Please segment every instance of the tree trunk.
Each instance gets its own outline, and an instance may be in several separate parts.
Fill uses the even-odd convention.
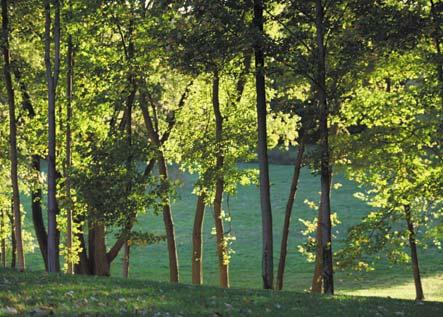
[[[16,239],[14,221],[14,216],[12,212],[9,216],[11,232],[11,268],[15,269],[17,267],[16,258],[16,249],[17,251],[16,243]]]
[[[146,96],[145,92],[142,92],[140,105],[148,135],[151,140],[157,148],[157,157],[159,172],[163,182],[163,218],[166,232],[169,257],[170,281],[174,283],[179,283],[179,268],[176,244],[175,235],[175,231],[171,208],[168,191],[168,172],[165,158],[160,148],[161,146],[159,135],[154,126],[146,103]]]
[[[20,197],[18,179],[18,169],[17,146],[17,139],[14,92],[12,83],[11,74],[10,62],[9,41],[8,4],[7,0],[2,0],[2,27],[3,43],[4,69],[5,86],[7,91],[9,110],[9,153],[11,165],[10,173],[13,197],[13,208],[15,231],[16,248],[17,254],[18,270],[23,273],[25,266],[23,244],[21,222]]]
[[[202,251],[203,247],[202,238],[202,232],[204,219],[205,209],[205,200],[206,196],[204,192],[201,192],[198,196],[197,200],[196,209],[193,228],[193,245],[192,268],[192,283],[199,285],[203,284],[203,280],[202,259],[203,255]]]
[[[92,274],[89,264],[87,253],[87,247],[85,242],[84,235],[82,232],[78,232],[77,234],[76,232],[76,237],[79,241],[81,250],[79,254],[79,261],[78,263],[74,265],[74,270],[75,274],[81,274],[88,275]],[[80,219],[80,216],[76,215],[78,216],[73,217],[73,222],[77,224],[78,224],[84,219]]]
[[[265,289],[273,289],[273,243],[272,220],[272,214],[270,196],[269,171],[267,149],[267,132],[266,117],[267,113],[266,106],[265,78],[264,73],[264,61],[263,40],[262,36],[263,32],[263,0],[254,0],[254,25],[259,35],[255,44],[255,61],[256,95],[258,143],[257,147],[260,177],[260,197],[262,220],[263,250],[262,271],[263,285]]]
[[[73,256],[72,243],[73,239],[72,228],[72,210],[71,187],[71,181],[70,172],[72,164],[71,153],[71,121],[72,115],[73,85],[73,50],[72,35],[69,33],[68,38],[67,67],[67,81],[66,85],[67,101],[66,135],[66,145],[65,152],[66,150],[65,172],[65,187],[67,203],[67,226],[66,241],[68,253],[67,262],[67,274],[74,274],[72,258]],[[70,8],[70,16],[72,13],[72,8]]]
[[[416,242],[416,233],[414,227],[413,221],[412,220],[410,206],[404,206],[406,219],[407,224],[409,233],[409,242],[411,253],[411,258],[413,273],[414,280],[416,293],[416,301],[420,301],[424,300],[424,294],[421,279],[417,249]]]
[[[326,49],[324,45],[324,8],[321,0],[316,0],[316,24],[317,34],[318,56],[317,84],[318,88],[318,100],[320,108],[320,118],[319,122],[321,149],[321,236],[322,254],[323,258],[322,265],[322,273],[324,294],[334,294],[333,275],[332,246],[331,233],[331,217],[330,198],[331,172],[329,146],[328,112],[328,108],[326,88]]]
[[[128,278],[129,274],[130,255],[130,246],[129,241],[126,241],[123,247],[124,251],[123,259],[122,260],[122,275],[124,278]]]
[[[45,267],[46,270],[48,270],[47,263],[47,235],[44,223],[41,204],[42,198],[42,191],[39,187],[31,190],[31,195],[32,213],[32,217],[34,228],[40,251],[41,252]],[[32,155],[32,167],[37,174],[40,175],[40,157],[37,155]]]
[[[55,114],[56,92],[60,63],[60,5],[58,0],[53,0],[55,15],[53,30],[54,32],[54,71],[52,71],[51,60],[51,6],[49,0],[45,0],[45,58],[46,74],[48,89],[48,272],[58,272],[60,267],[59,262],[57,239],[57,225],[56,218],[58,210],[56,198],[56,180],[57,176],[56,171],[56,123]]]
[[[104,224],[100,223],[95,223],[93,229],[93,239],[92,241],[94,245],[93,252],[93,271],[94,275],[101,276],[110,276],[110,264],[106,255],[105,234],[105,228]]]
[[[220,282],[220,286],[224,288],[229,288],[229,266],[227,243],[224,236],[224,232],[222,210],[222,201],[224,189],[224,181],[223,174],[224,158],[222,138],[223,138],[223,118],[220,110],[219,95],[219,76],[218,71],[214,71],[212,100],[216,126],[215,140],[216,144],[216,164],[215,169],[216,177],[214,205],[214,217],[216,233],[217,252],[219,265]]]
[[[2,267],[5,268],[6,268],[6,242],[5,233],[6,227],[5,218],[5,214],[4,210],[2,210],[0,216],[0,241],[1,259]]]
[[[162,177],[163,180],[165,189],[163,193],[163,218],[165,226],[167,239],[169,258],[170,278],[170,282],[177,283],[179,282],[179,268],[177,251],[176,246],[175,231],[170,202],[169,198],[168,189],[166,183],[168,180],[168,174],[166,162],[162,152],[161,154],[160,152],[158,161],[159,167],[159,173]]]
[[[291,219],[291,215],[295,198],[296,193],[301,169],[304,150],[305,144],[305,140],[304,136],[301,136],[297,156],[294,165],[294,169],[290,191],[287,203],[286,208],[284,223],[282,233],[282,237],[280,253],[280,258],[278,270],[277,280],[277,284],[276,286],[277,290],[281,290],[283,287],[284,273],[286,261],[288,239],[289,235],[289,231]]]
[[[315,267],[312,282],[311,289],[311,293],[322,293],[322,274],[323,268],[322,264],[323,260],[322,251],[322,243],[321,239],[322,235],[321,227],[322,221],[322,207],[320,201],[320,207],[318,213],[316,233],[316,252]]]

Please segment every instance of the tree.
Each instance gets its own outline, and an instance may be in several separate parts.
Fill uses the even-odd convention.
[[[25,265],[21,224],[22,218],[20,207],[20,196],[18,180],[18,169],[17,146],[17,134],[15,110],[15,97],[12,82],[9,47],[9,35],[8,12],[8,4],[7,0],[2,0],[2,28],[4,67],[5,84],[7,90],[9,110],[10,143],[9,152],[11,164],[11,179],[13,196],[12,199],[12,206],[14,221],[15,242],[16,246],[16,253],[18,265],[17,269],[22,273],[25,269]]]
[[[53,0],[52,5],[54,9],[54,21],[53,26],[51,20],[51,0],[45,0],[45,58],[46,74],[48,93],[48,272],[58,272],[60,268],[58,250],[57,227],[57,223],[56,219],[58,211],[57,203],[56,190],[57,175],[56,170],[56,119],[55,115],[56,99],[56,93],[60,69],[60,4],[58,0]],[[52,64],[51,60],[51,27],[53,27],[54,51],[54,60]]]
[[[256,42],[254,47],[255,53],[256,100],[257,112],[257,127],[258,139],[257,148],[260,176],[260,199],[262,215],[263,254],[262,270],[263,286],[266,289],[273,289],[273,244],[272,221],[272,214],[270,196],[269,174],[267,150],[267,134],[266,117],[267,111],[266,102],[265,73],[263,39],[263,10],[264,4],[263,0],[254,0],[254,25],[256,32]]]

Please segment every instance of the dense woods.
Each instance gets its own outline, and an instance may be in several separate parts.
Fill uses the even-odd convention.
[[[443,105],[442,2],[429,0],[375,1],[191,0],[176,1],[156,0],[97,1],[81,0],[1,0],[3,76],[0,86],[0,213],[1,263],[25,272],[25,255],[35,247],[47,272],[109,276],[113,261],[122,254],[122,276],[129,277],[133,246],[163,243],[167,249],[170,281],[204,284],[203,226],[212,227],[220,287],[230,288],[230,262],[234,237],[229,229],[232,220],[227,205],[240,186],[258,185],[261,219],[248,228],[261,240],[262,281],[254,281],[266,289],[283,289],[287,254],[296,250],[291,229],[294,202],[303,183],[299,177],[303,168],[318,176],[319,197],[312,205],[318,217],[310,219],[306,243],[299,249],[312,260],[312,293],[334,294],[334,270],[371,270],[377,261],[387,258],[391,263],[410,262],[417,300],[425,298],[420,272],[420,247],[438,248],[443,238],[443,166],[442,161]],[[186,193],[195,197],[192,233],[188,238],[193,253],[185,267],[193,272],[191,281],[183,280],[176,231],[174,202],[179,184],[170,170],[196,175],[192,192]],[[334,177],[340,173],[359,185],[362,192],[355,194],[372,208],[358,224],[352,224],[338,247],[334,243],[334,224],[347,221],[347,215],[334,210]],[[270,163],[269,150],[291,154],[292,175],[288,175],[283,228],[272,223],[277,208],[271,198]],[[146,213],[163,217],[164,234],[140,231],[139,223]],[[240,168],[239,163],[253,162],[258,168]],[[203,223],[207,212],[212,213],[213,224]],[[28,209],[22,205],[23,196],[32,201]],[[24,222],[32,223],[32,230],[25,233]],[[274,239],[277,231],[282,240]]]

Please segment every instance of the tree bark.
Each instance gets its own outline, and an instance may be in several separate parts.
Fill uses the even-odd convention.
[[[296,159],[294,165],[294,169],[290,191],[286,207],[284,223],[282,233],[282,237],[280,253],[280,258],[277,277],[277,284],[276,286],[277,290],[281,290],[283,287],[285,264],[286,264],[287,247],[289,234],[289,230],[291,221],[291,216],[294,202],[297,190],[300,173],[302,165],[302,161],[304,152],[305,144],[305,139],[302,134],[300,141]]]
[[[263,0],[254,0],[254,25],[257,32],[257,38],[254,49],[255,51],[255,59],[256,95],[258,143],[257,147],[260,177],[260,197],[262,220],[263,250],[262,269],[263,287],[266,289],[273,289],[273,243],[272,220],[272,215],[270,195],[268,156],[267,151],[267,132],[266,117],[267,113],[266,106],[265,78],[264,71],[264,58],[263,41],[262,37],[263,33]]]
[[[411,261],[412,265],[414,282],[415,286],[416,294],[416,301],[420,301],[424,300],[424,294],[421,279],[417,249],[416,240],[416,234],[411,214],[410,206],[406,205],[408,206],[404,206],[406,222],[408,227],[409,237],[409,243],[411,254]]]
[[[2,28],[3,42],[4,72],[5,84],[7,92],[9,109],[9,152],[11,167],[10,173],[13,197],[13,202],[12,202],[14,218],[15,234],[18,270],[22,273],[25,269],[25,265],[23,245],[21,221],[20,198],[18,179],[17,137],[15,109],[15,99],[11,76],[10,56],[9,47],[9,33],[8,0],[2,0]]]
[[[56,180],[57,176],[56,171],[56,121],[55,114],[56,92],[60,63],[60,4],[58,0],[52,1],[54,7],[55,15],[53,28],[54,36],[54,69],[52,72],[51,57],[51,5],[49,0],[45,0],[45,58],[46,74],[48,90],[48,272],[58,272],[60,267],[59,262],[57,238],[57,225],[56,218],[58,210],[56,196]]]
[[[193,232],[193,244],[192,267],[192,283],[199,285],[203,284],[203,277],[202,262],[203,254],[202,250],[203,246],[202,239],[202,233],[204,220],[205,208],[205,201],[206,195],[204,192],[200,192],[197,199],[196,210],[194,219]]]
[[[334,294],[333,273],[332,248],[331,231],[331,219],[330,196],[331,174],[329,141],[328,116],[329,111],[327,102],[326,81],[326,49],[324,43],[324,8],[321,0],[316,0],[316,27],[318,51],[318,67],[317,72],[318,100],[320,108],[320,118],[319,122],[320,128],[321,158],[321,226],[322,266],[323,290],[325,294]]]
[[[214,71],[212,99],[214,113],[216,126],[215,138],[216,148],[216,159],[215,174],[216,176],[214,206],[214,217],[216,233],[217,252],[219,265],[220,286],[224,288],[229,288],[229,268],[227,244],[224,236],[224,232],[222,210],[222,203],[224,188],[223,168],[224,164],[224,157],[222,140],[223,136],[223,118],[220,110],[219,95],[219,76],[218,71]]]
[[[100,223],[95,223],[93,228],[94,232],[94,238],[93,242],[94,244],[94,253],[93,259],[94,271],[94,275],[101,276],[110,276],[110,263],[106,255],[105,234],[105,228],[104,224]]]

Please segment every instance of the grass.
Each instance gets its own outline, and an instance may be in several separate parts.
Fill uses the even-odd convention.
[[[331,297],[292,292],[280,292],[246,289],[235,289],[225,290],[214,287],[199,287],[182,284],[176,285],[167,283],[117,278],[107,278],[72,276],[36,272],[18,273],[4,269],[0,274],[0,315],[20,314],[25,315],[51,315],[100,316],[129,315],[156,316],[274,316],[441,316],[443,312],[443,303],[435,302],[426,302],[416,303],[412,301],[366,297],[339,296]]]
[[[229,208],[232,217],[231,230],[237,239],[232,246],[235,251],[230,262],[231,284],[233,288],[261,288],[261,220],[257,186],[240,187],[236,196],[229,198]],[[413,299],[415,295],[410,265],[392,265],[382,262],[373,272],[365,273],[339,272],[335,273],[335,285],[338,293],[344,295],[387,296],[408,299]],[[298,253],[297,246],[305,239],[300,232],[303,227],[298,218],[311,219],[316,216],[316,211],[310,209],[302,202],[306,199],[317,201],[319,197],[319,179],[311,174],[307,169],[303,169],[293,213],[285,279],[285,290],[303,292],[310,287],[313,265]],[[173,206],[180,266],[181,282],[191,283],[191,246],[192,228],[196,198],[190,193],[196,176],[174,172],[175,176],[183,179],[183,186],[179,191],[179,196]],[[340,247],[348,227],[358,222],[369,210],[365,204],[353,197],[353,193],[359,190],[355,184],[337,175],[333,180],[344,185],[332,193],[332,209],[337,212],[342,223],[335,228],[334,248]],[[169,277],[166,243],[156,245],[132,248],[130,274],[131,279],[168,281]],[[282,223],[293,167],[285,165],[270,165],[272,188],[272,199],[274,218],[274,247],[275,265],[277,265]],[[426,299],[443,301],[443,251],[431,248],[426,250],[420,250],[421,267],[424,279],[424,290]],[[213,223],[212,209],[207,207],[204,236],[204,284],[216,286],[218,284],[217,261],[215,250],[215,238],[211,234]],[[150,232],[164,233],[162,217],[149,214],[140,217],[137,227]],[[27,254],[27,268],[35,271],[43,268],[38,249],[32,254]],[[112,266],[112,276],[121,276],[121,259],[117,257]],[[242,164],[243,167],[255,167],[255,164]],[[27,228],[32,231],[31,225],[28,221]],[[24,205],[29,211],[29,201]],[[225,210],[228,210],[225,199]]]

